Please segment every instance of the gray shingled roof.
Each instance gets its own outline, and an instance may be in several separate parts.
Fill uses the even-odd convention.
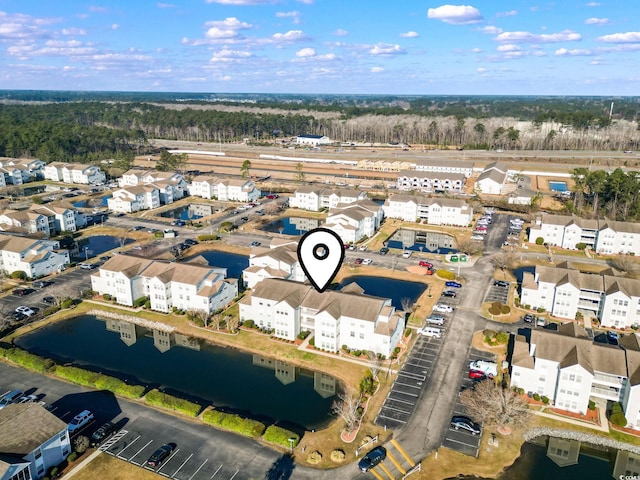
[[[67,428],[67,424],[49,412],[39,404],[34,403],[11,404],[0,410],[0,452],[12,454],[27,455],[41,445]]]

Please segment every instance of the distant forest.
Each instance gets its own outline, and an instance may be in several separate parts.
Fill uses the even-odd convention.
[[[255,143],[270,142],[303,134],[326,135],[337,142],[387,143],[475,149],[507,149],[640,150],[640,97],[607,98],[601,97],[372,96],[222,94],[20,91],[0,91],[0,155],[9,157],[34,156],[46,160],[90,162],[104,158],[148,152],[148,138],[205,142],[233,142],[245,139]]]

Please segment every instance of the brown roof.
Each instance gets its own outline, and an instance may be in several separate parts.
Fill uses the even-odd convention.
[[[517,335],[514,343],[514,347],[511,361],[512,365],[527,368],[534,369],[534,361],[533,357],[529,353],[529,345],[525,339],[523,335]]]
[[[19,253],[27,249],[32,248],[40,241],[29,238],[10,235],[0,235],[0,250],[10,251],[15,253]]]
[[[121,272],[129,278],[137,276],[148,266],[152,263],[152,260],[144,259],[137,257],[119,254],[118,255],[114,255],[101,266],[99,270],[103,270],[117,272]]]
[[[14,454],[27,455],[38,447],[66,429],[67,425],[40,405],[35,403],[24,403],[22,404],[11,404],[0,410],[0,452]]]

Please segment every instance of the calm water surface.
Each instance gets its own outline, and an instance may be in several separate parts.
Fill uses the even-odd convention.
[[[350,283],[355,282],[364,289],[366,294],[385,298],[391,298],[393,306],[398,309],[402,309],[401,305],[403,297],[409,298],[413,304],[426,289],[427,285],[423,283],[370,276],[357,275],[345,278],[339,285],[339,289]]]

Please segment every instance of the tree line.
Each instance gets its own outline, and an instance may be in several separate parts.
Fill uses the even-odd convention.
[[[621,221],[640,220],[640,172],[634,171],[626,172],[619,168],[611,172],[600,170],[591,171],[587,168],[576,168],[572,172],[574,198],[572,202],[568,203],[567,208],[571,211],[582,215],[600,218],[604,217]]]

